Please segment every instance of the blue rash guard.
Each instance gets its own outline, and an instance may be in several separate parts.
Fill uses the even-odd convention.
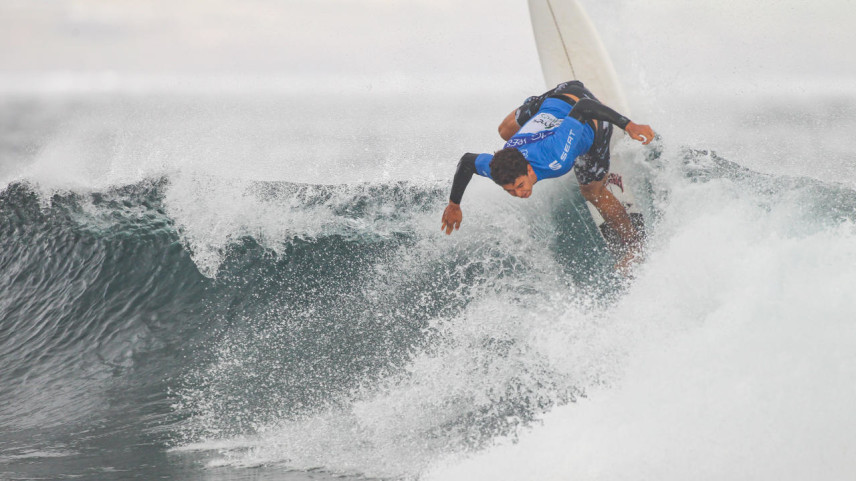
[[[515,148],[519,150],[535,172],[537,180],[562,176],[567,173],[574,167],[576,158],[584,154],[590,154],[596,135],[587,122],[591,120],[606,122],[624,129],[631,121],[593,98],[582,98],[572,106],[561,95],[558,97],[550,96],[545,99],[535,115],[505,144],[505,148]],[[490,164],[494,155],[466,153],[461,157],[456,170],[449,201],[455,204],[460,204],[465,190],[474,173],[491,179]],[[608,167],[608,155],[605,167],[602,163],[594,165],[597,170],[592,177],[590,171],[581,176],[576,174],[582,186],[594,180],[600,180]],[[607,150],[611,127],[605,137],[601,137]]]
[[[585,153],[591,148],[594,138],[594,132],[590,126],[568,116],[572,108],[570,104],[556,98],[547,98],[536,114],[505,144],[505,148],[512,147],[517,148],[529,162],[538,180],[562,176],[571,170],[577,157]],[[489,162],[494,158],[492,154],[482,153],[475,158],[475,173],[484,177],[491,178]]]

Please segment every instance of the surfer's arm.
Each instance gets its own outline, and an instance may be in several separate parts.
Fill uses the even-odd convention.
[[[637,124],[609,107],[595,100],[585,98],[578,101],[571,110],[568,116],[582,122],[589,120],[598,120],[612,123],[624,130],[635,140],[641,141],[644,144],[648,144],[654,138],[654,133],[650,126]]]
[[[630,123],[630,120],[609,107],[593,99],[583,98],[575,103],[568,116],[581,122],[585,122],[589,120],[597,120],[611,123],[623,129]]]
[[[464,192],[473,175],[478,173],[476,165],[477,154],[467,153],[462,156],[458,163],[453,182],[449,203],[444,211],[442,218],[441,230],[445,230],[447,235],[459,228],[462,221],[462,213],[460,205]]]
[[[458,163],[453,182],[449,201],[455,204],[460,204],[465,190],[472,177],[477,171],[475,162],[478,154],[467,153],[462,156]]]

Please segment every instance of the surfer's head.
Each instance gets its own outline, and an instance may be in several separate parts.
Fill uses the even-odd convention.
[[[526,198],[530,196],[532,192],[532,187],[537,180],[536,176],[529,163],[518,149],[514,148],[505,148],[495,153],[493,158],[490,163],[491,176],[493,180],[511,195],[517,197]]]

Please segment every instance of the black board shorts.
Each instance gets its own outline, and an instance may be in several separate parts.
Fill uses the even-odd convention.
[[[583,185],[602,180],[609,173],[610,159],[610,144],[613,128],[611,123],[599,121],[588,121],[588,125],[594,130],[594,138],[592,146],[587,152],[576,159],[574,167],[574,172],[579,183]],[[537,113],[546,98],[555,94],[571,94],[578,98],[598,99],[579,81],[573,80],[560,84],[556,87],[540,95],[528,97],[515,113],[515,119],[518,125],[522,126]]]

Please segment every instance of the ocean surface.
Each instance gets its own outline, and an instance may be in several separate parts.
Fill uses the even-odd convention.
[[[632,188],[644,207],[649,234],[647,256],[630,281],[617,276],[572,180],[540,183],[529,200],[513,199],[477,177],[466,191],[462,229],[448,237],[440,232],[440,220],[460,153],[500,148],[495,126],[523,96],[358,94],[348,96],[61,92],[32,94],[0,94],[0,479],[183,479],[216,480],[403,479],[445,480],[596,479],[625,480],[846,480],[856,471],[856,146],[850,137],[856,125],[856,95],[842,93],[795,102],[775,95],[721,111],[713,149],[695,136],[664,136],[647,148],[626,140],[617,152],[631,164]]]

